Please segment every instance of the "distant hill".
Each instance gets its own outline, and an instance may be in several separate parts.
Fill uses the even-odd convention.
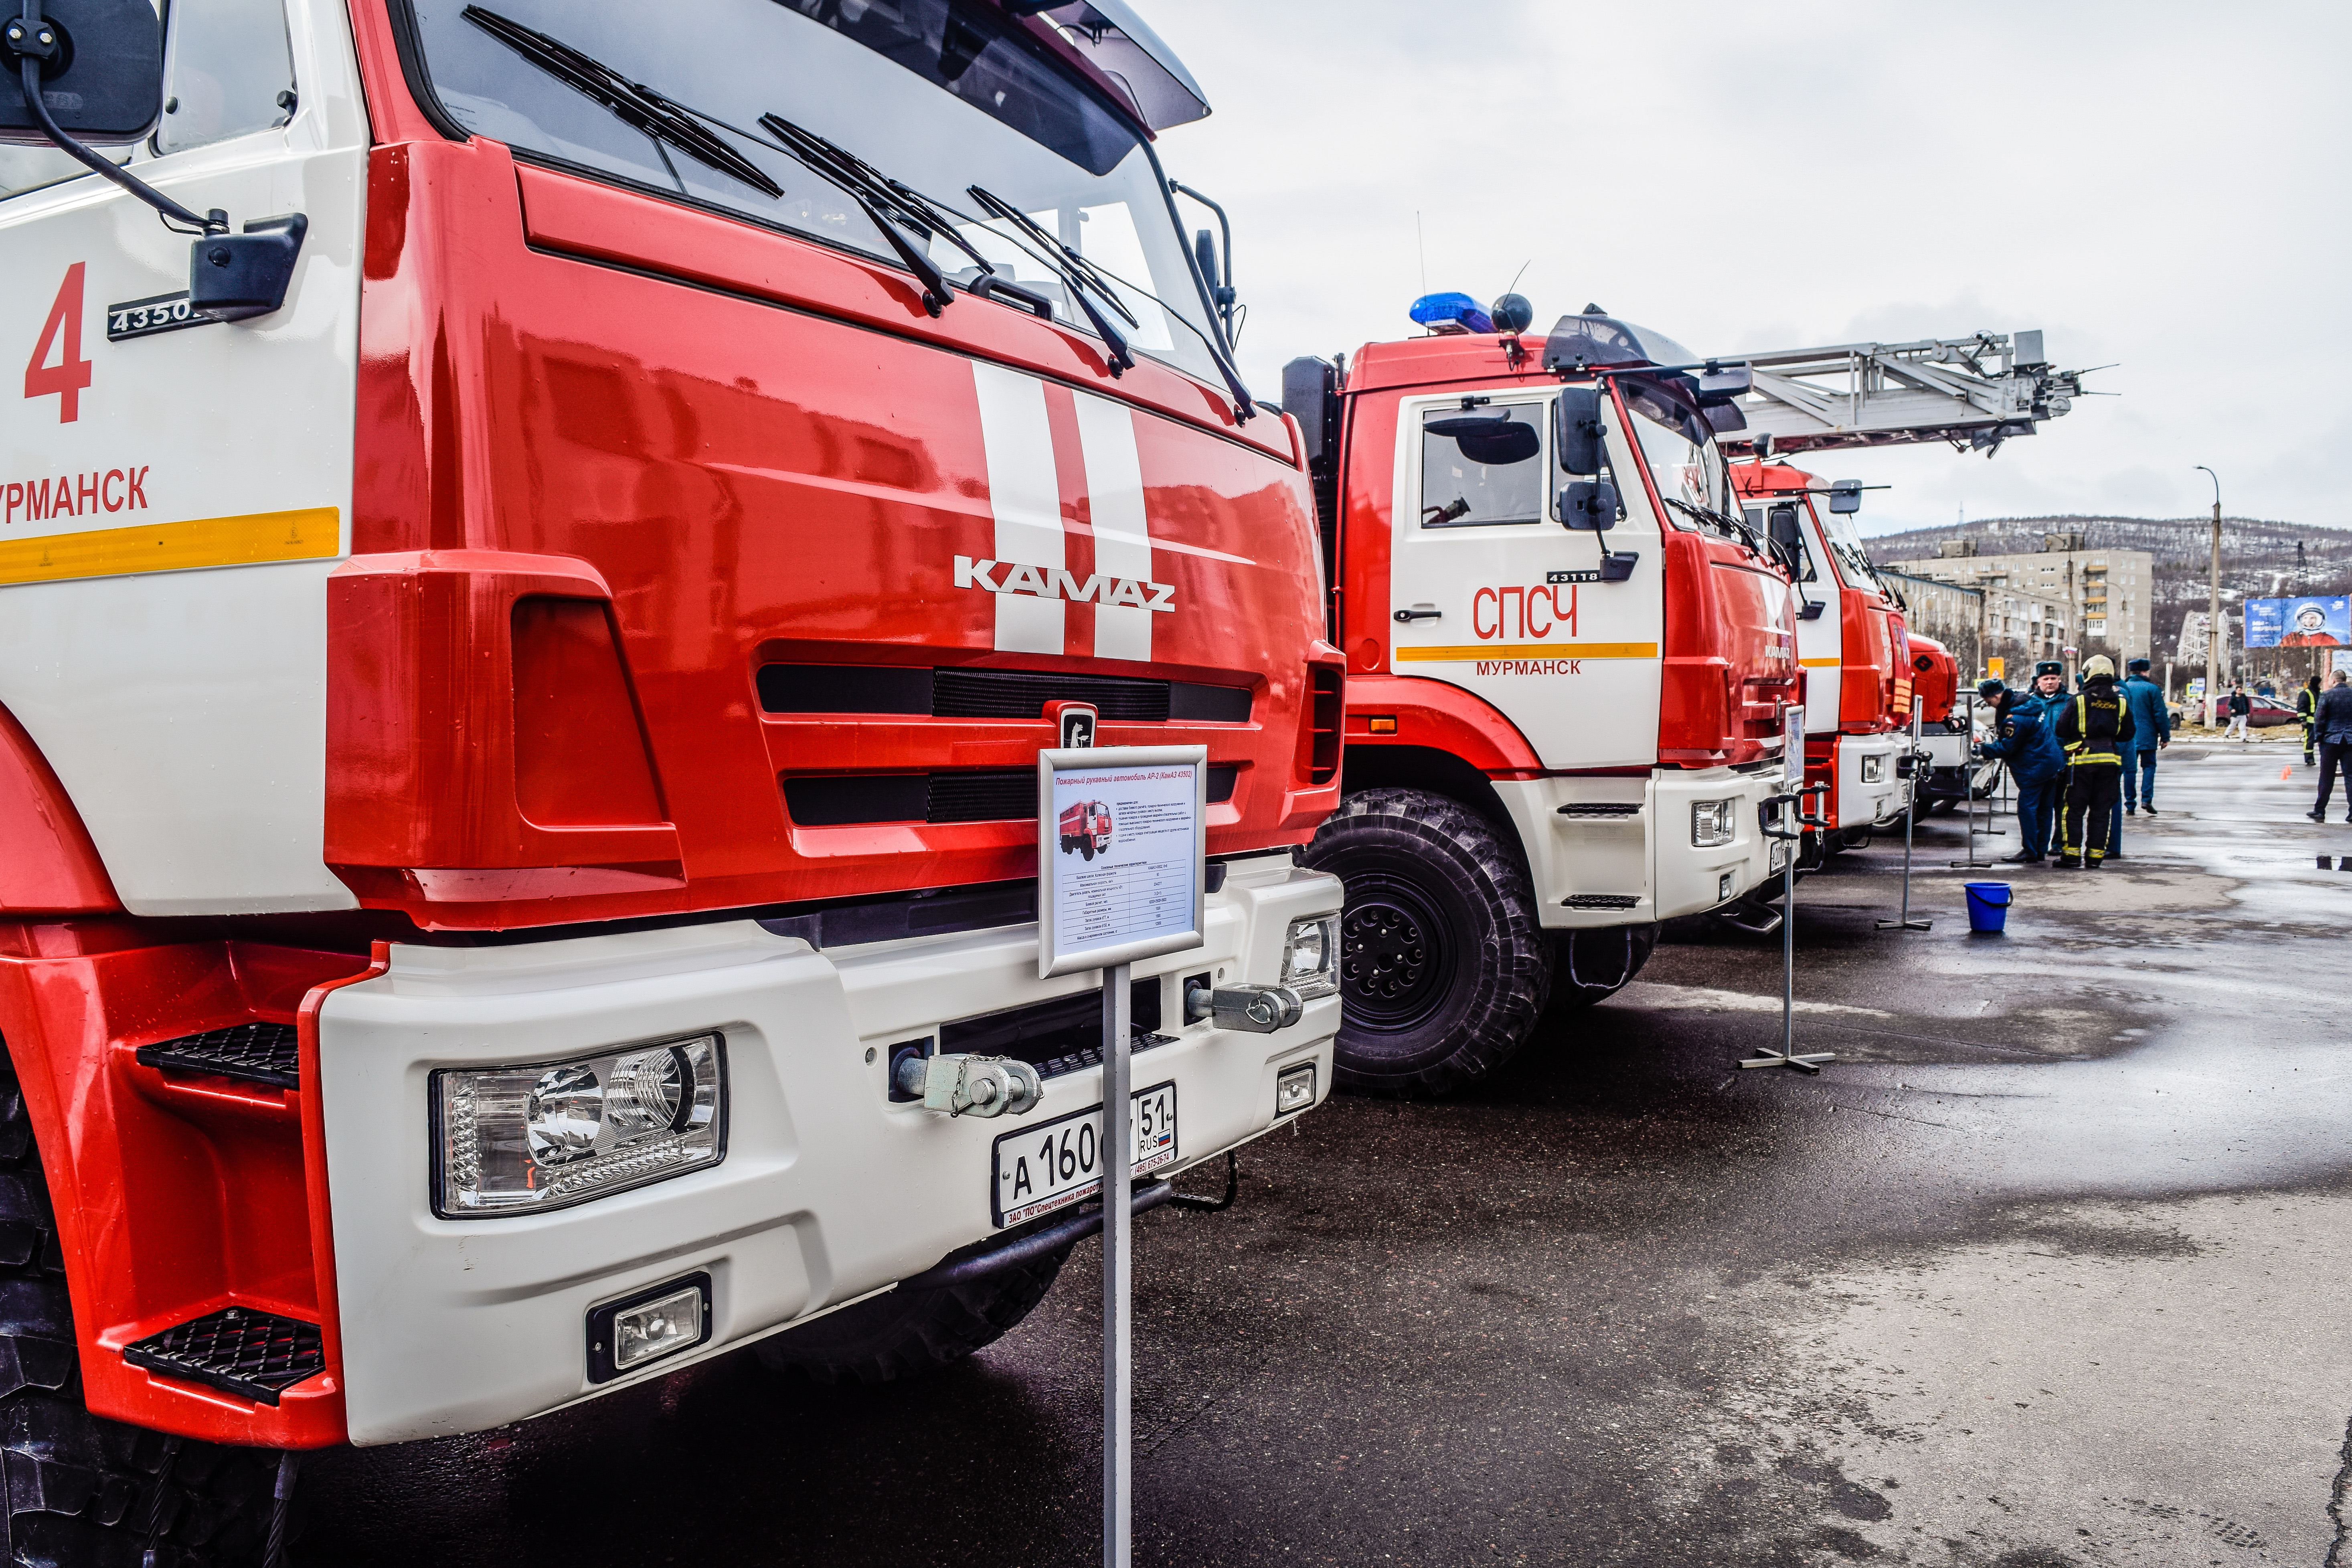
[[[2146,550],[2153,558],[2154,647],[2164,649],[2176,644],[2183,612],[2208,605],[2210,517],[2170,519],[2084,516],[1983,519],[1948,527],[1918,529],[1872,537],[1865,542],[1874,560],[1882,563],[1934,558],[1945,542],[1971,539],[1981,555],[2038,551],[2047,532],[2082,531],[2088,548]],[[2352,591],[2352,531],[2315,525],[2224,516],[2222,532],[2221,590],[2225,617],[2243,598]],[[2304,546],[2304,580],[2297,580],[2297,544]]]

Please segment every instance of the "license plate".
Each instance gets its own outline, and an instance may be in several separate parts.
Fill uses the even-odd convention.
[[[998,1227],[1011,1226],[1076,1203],[1099,1192],[1105,1169],[1100,1149],[1104,1110],[1098,1106],[1046,1122],[1001,1134],[994,1142],[991,1206]],[[1171,1080],[1132,1093],[1129,1146],[1131,1170],[1138,1176],[1173,1163],[1178,1157],[1176,1089]]]

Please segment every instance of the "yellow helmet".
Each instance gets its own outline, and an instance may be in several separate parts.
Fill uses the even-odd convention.
[[[2089,658],[2083,667],[2083,675],[2085,679],[2102,677],[2112,679],[2115,673],[2113,663],[2105,655],[2095,655]]]

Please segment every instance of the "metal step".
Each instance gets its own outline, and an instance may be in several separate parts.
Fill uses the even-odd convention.
[[[251,1022],[139,1047],[134,1054],[140,1062],[169,1072],[207,1074],[299,1089],[299,1086],[296,1026],[288,1024]]]
[[[247,1308],[230,1307],[181,1324],[124,1348],[126,1363],[172,1378],[201,1384],[274,1406],[279,1404],[281,1391],[323,1371],[325,1362],[320,1326]]]

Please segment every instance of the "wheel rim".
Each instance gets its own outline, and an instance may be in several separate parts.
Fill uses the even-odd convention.
[[[1392,1032],[1409,1030],[1436,1012],[1450,988],[1452,958],[1444,924],[1432,902],[1414,887],[1383,877],[1349,881],[1342,923],[1340,981],[1351,1023],[1375,1031]]]

